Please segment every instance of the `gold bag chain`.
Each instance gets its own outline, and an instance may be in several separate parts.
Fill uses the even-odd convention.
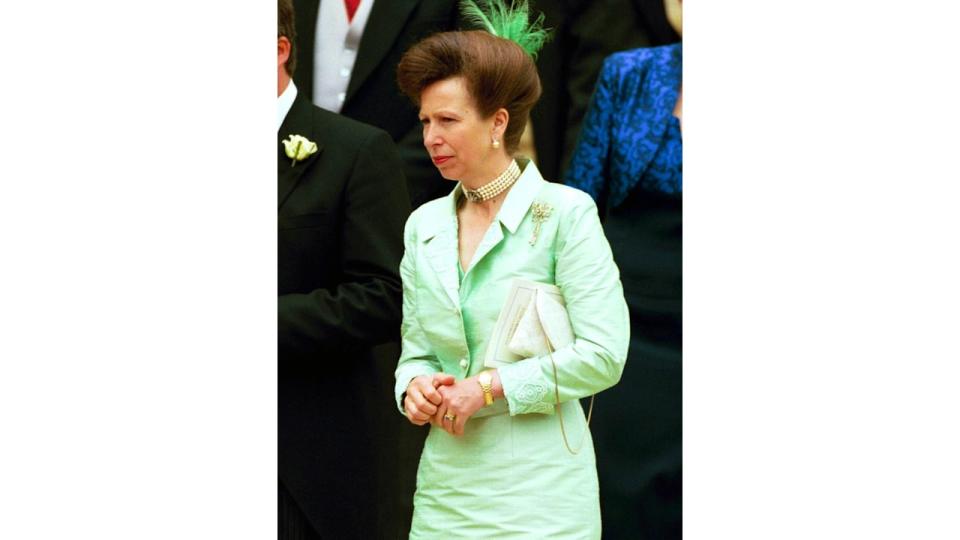
[[[554,348],[546,331],[543,332],[549,355],[553,368],[555,382],[556,410],[560,424],[561,433],[565,445],[567,449],[571,454],[576,455],[580,452],[585,442],[585,438],[589,431],[589,426],[592,416],[596,395],[591,396],[585,428],[579,444],[576,450],[572,448],[568,441],[564,425],[559,394],[559,389],[557,367],[553,357]]]

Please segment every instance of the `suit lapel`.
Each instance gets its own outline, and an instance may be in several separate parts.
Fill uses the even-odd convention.
[[[470,267],[464,273],[468,273],[481,262],[484,257],[497,245],[502,241],[504,237],[500,219],[495,219],[491,224],[477,248],[470,263]]]
[[[520,177],[508,193],[492,225],[481,241],[470,264],[469,272],[480,263],[491,250],[504,240],[504,226],[512,235],[516,232],[520,224],[545,182],[535,164],[528,160],[522,158],[520,161],[523,171]]]
[[[323,150],[311,120],[312,115],[311,104],[299,92],[278,133],[278,208],[282,206],[294,189],[305,171],[311,167]],[[318,144],[318,151],[303,161],[299,161],[293,164],[292,159],[286,156],[283,140],[292,135],[301,135]]]
[[[629,104],[628,109],[632,106],[638,120],[635,125],[649,125],[652,134],[650,140],[658,141],[656,145],[646,145],[642,147],[642,154],[635,162],[642,164],[637,173],[637,177],[642,176],[653,159],[666,130],[673,112],[673,106],[677,100],[682,73],[681,54],[682,50],[680,46],[663,49],[669,60],[662,62],[651,62],[650,71],[644,79],[644,89],[636,94],[635,101]],[[658,104],[669,104],[666,106],[644,107],[643,103]],[[649,100],[645,97],[640,101],[640,96],[650,96]],[[634,140],[625,136],[624,140]]]
[[[391,49],[413,10],[421,0],[390,0],[375,2],[372,6],[352,73],[346,93],[345,103],[349,101]]]
[[[428,215],[424,215],[419,221],[417,235],[424,244],[423,253],[433,271],[437,277],[449,299],[455,307],[460,307],[459,289],[457,220],[455,210],[455,191],[444,198],[445,204],[430,207],[431,211]]]
[[[432,207],[431,213],[420,218],[417,234],[425,244],[423,252],[448,297],[454,306],[460,307],[459,253],[458,232],[456,209],[456,200],[463,191],[459,184],[444,198],[445,204]],[[536,166],[528,160],[523,160],[523,172],[517,182],[508,194],[495,220],[481,241],[465,274],[465,278],[483,259],[492,250],[505,239],[504,228],[514,235],[545,182]]]
[[[459,307],[460,303],[459,293],[458,252],[458,243],[455,226],[449,226],[428,242],[426,246],[425,253],[445,292],[455,307]]]
[[[663,103],[669,106],[656,107],[655,111],[659,118],[658,126],[665,131],[666,121],[673,113],[673,106],[676,102],[679,92],[679,88],[682,76],[681,59],[682,49],[678,45],[667,50],[668,60],[664,62],[657,62],[652,65],[652,73],[647,79],[647,92],[651,95],[655,95],[652,103]]]

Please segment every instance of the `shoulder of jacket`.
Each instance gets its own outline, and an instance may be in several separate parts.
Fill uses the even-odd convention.
[[[314,122],[326,136],[324,142],[330,145],[341,145],[353,147],[357,147],[378,136],[390,137],[385,131],[379,128],[326,110],[312,104]]]
[[[547,182],[540,191],[538,199],[543,198],[564,208],[573,208],[593,205],[593,199],[585,192],[572,186],[555,182]]]
[[[676,43],[654,47],[643,47],[614,53],[607,57],[604,62],[604,70],[615,70],[617,71],[625,69],[633,70],[642,69],[650,65],[670,58],[681,53],[682,49],[682,43]]]
[[[633,63],[674,55],[681,50],[681,42],[672,44],[650,47],[642,47],[613,53],[607,57],[607,61],[614,64]]]
[[[444,221],[449,218],[449,206],[451,203],[448,195],[424,203],[410,214],[405,227],[405,237],[425,239],[433,236]]]
[[[579,211],[583,211],[596,206],[591,196],[585,192],[575,187],[553,182],[547,182],[541,190],[536,200],[546,202],[556,207],[559,212],[564,213],[575,213]]]

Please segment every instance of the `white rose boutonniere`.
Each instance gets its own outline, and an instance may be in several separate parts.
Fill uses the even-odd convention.
[[[285,147],[285,152],[287,157],[291,158],[291,166],[295,166],[297,161],[303,161],[318,150],[317,144],[302,136],[298,135],[289,135],[287,140],[282,141]]]

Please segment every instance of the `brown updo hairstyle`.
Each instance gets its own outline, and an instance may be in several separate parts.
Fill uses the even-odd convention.
[[[404,55],[397,68],[397,79],[400,90],[419,106],[421,91],[433,83],[453,77],[462,76],[475,105],[483,118],[489,118],[500,108],[506,109],[510,115],[504,137],[506,151],[512,155],[517,149],[532,108],[541,95],[541,84],[533,59],[515,42],[495,36],[485,31],[473,30],[437,33],[413,45]]]

